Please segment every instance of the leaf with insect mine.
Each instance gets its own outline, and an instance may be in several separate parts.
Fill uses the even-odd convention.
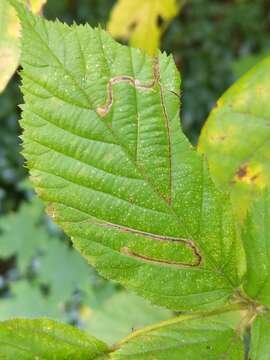
[[[229,198],[217,189],[210,178],[206,162],[192,147],[181,131],[179,119],[179,95],[180,79],[172,57],[161,53],[154,59],[141,51],[120,45],[101,29],[93,29],[89,26],[68,26],[59,22],[49,22],[33,15],[15,1],[11,0],[19,13],[23,29],[22,88],[25,101],[22,118],[24,153],[36,191],[47,205],[48,212],[73,240],[74,245],[102,275],[118,282],[155,303],[176,310],[212,307],[225,302],[231,297],[239,283],[237,265],[238,245]]]

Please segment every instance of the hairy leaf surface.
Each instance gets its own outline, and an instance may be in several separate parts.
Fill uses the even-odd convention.
[[[199,143],[199,150],[207,155],[209,163],[210,171],[220,188],[230,191],[235,211],[242,222],[253,199],[259,196],[260,192],[270,181],[270,149],[269,145],[270,141],[270,104],[269,100],[270,88],[269,75],[270,77],[270,58],[268,57],[244,76],[232,86],[218,102],[216,107],[210,115],[202,132]]]
[[[7,0],[0,0],[0,56],[1,60],[0,67],[0,93],[4,90],[7,84],[11,77],[14,73],[19,64],[20,54],[20,39],[19,41],[20,26],[19,21],[14,10]],[[45,4],[46,0],[31,0],[29,1],[23,0],[24,3],[28,3],[28,5],[32,10],[33,12],[38,13],[41,9],[44,4]]]
[[[159,326],[143,330],[130,336],[127,340],[121,343],[118,351],[112,353],[111,359],[116,360],[128,359],[133,360],[149,360],[153,359],[158,360],[176,360],[183,359],[187,360],[202,359],[213,360],[222,359],[239,360],[244,358],[242,341],[239,335],[231,328],[217,321],[209,319],[193,319],[188,317],[187,320],[179,321],[174,324],[164,323]]]
[[[177,15],[179,5],[177,4],[177,0],[118,0],[112,12],[108,27],[109,32],[115,37],[118,38],[130,39],[130,45],[143,49],[150,55],[155,55],[159,46],[161,36],[167,24],[173,17]]]
[[[71,326],[62,324],[51,320],[17,320],[0,322],[0,359],[11,360],[18,359],[22,360],[35,359],[46,359],[50,360],[59,359],[106,359],[107,346],[102,342],[90,336]]]
[[[254,322],[251,331],[251,346],[249,358],[251,360],[268,360],[270,352],[270,317],[269,313],[257,317]]]
[[[247,265],[247,270],[245,288],[246,293],[251,297],[266,306],[270,306],[270,192],[269,188],[266,188],[259,199],[254,204],[248,213],[244,226],[243,237],[244,246],[246,251]]]
[[[74,25],[70,27],[59,22],[51,23],[26,12],[17,2],[12,0],[20,13],[23,25],[23,90],[25,102],[23,106],[24,152],[37,192],[47,204],[49,214],[72,238],[76,248],[106,277],[117,281],[153,302],[173,309],[194,308],[222,303],[229,298],[238,282],[236,265],[237,249],[235,227],[228,198],[217,190],[210,178],[204,159],[196,153],[182,133],[179,122],[179,76],[172,58],[161,53],[157,58],[149,57],[137,49],[125,47],[113,41],[107,33],[99,29]]]

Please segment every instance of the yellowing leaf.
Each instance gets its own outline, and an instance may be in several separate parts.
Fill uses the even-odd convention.
[[[26,1],[26,2],[28,6],[29,8],[30,6],[31,11],[38,14],[42,9],[42,7],[46,4],[47,0],[28,0],[30,1]]]
[[[17,319],[13,320],[0,322],[0,358],[6,360],[21,359],[19,360],[40,359],[75,359],[79,360],[88,359],[92,359],[99,360],[107,358],[106,354],[109,350],[106,344],[72,326],[51,320],[47,319],[39,319],[31,320]]]
[[[229,191],[238,220],[242,223],[246,216],[247,211],[253,201],[260,195],[262,190],[270,181],[270,170],[269,166],[270,152],[269,146],[270,136],[270,106],[269,102],[270,86],[269,80],[270,72],[270,58],[268,57],[245,75],[232,86],[221,98],[211,113],[202,131],[199,142],[199,151],[205,153],[208,159],[211,173],[216,182],[222,190]]]
[[[160,38],[168,23],[177,13],[179,9],[179,5],[177,4],[177,0],[119,0],[112,12],[110,21],[108,27],[109,32],[115,37],[118,38],[130,39],[130,44],[135,47],[138,47],[145,50],[149,55],[154,55],[160,43]]]
[[[14,10],[9,4],[7,0],[0,0],[0,66],[0,93],[4,90],[7,84],[19,65],[20,53],[20,42],[19,38],[20,30],[20,25],[18,19]],[[28,1],[24,0],[23,2],[25,2],[33,12],[38,13],[41,11],[42,7],[46,2],[46,0],[32,0]]]

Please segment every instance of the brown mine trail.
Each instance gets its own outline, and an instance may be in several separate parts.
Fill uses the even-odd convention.
[[[146,256],[135,252],[126,246],[120,249],[121,253],[134,258],[150,263],[175,267],[180,268],[193,268],[198,267],[202,264],[203,258],[198,247],[193,240],[184,239],[175,237],[165,236],[158,235],[134,229],[120,225],[105,222],[103,223],[93,223],[94,225],[104,227],[113,228],[121,232],[125,232],[153,240],[158,241],[164,241],[174,243],[182,243],[185,247],[189,248],[194,256],[195,260],[189,263],[171,260],[161,259]],[[160,92],[162,109],[165,120],[165,125],[169,134],[169,122],[163,98],[163,88],[160,82],[160,71],[158,59],[156,57],[153,63],[153,79],[144,85],[140,80],[134,78],[126,75],[120,75],[110,79],[107,85],[107,98],[106,103],[102,106],[97,107],[96,111],[99,116],[104,117],[108,114],[113,104],[113,85],[121,83],[125,83],[129,84],[135,88],[147,91],[151,90],[158,84],[160,88]],[[180,97],[174,91],[168,90],[175,96]],[[167,203],[171,206],[171,198],[167,199]],[[169,140],[170,152],[171,155],[171,145]]]
[[[202,264],[203,258],[201,254],[199,249],[193,240],[186,239],[175,237],[158,235],[123,226],[110,223],[106,222],[102,223],[93,223],[94,225],[102,227],[112,228],[117,230],[121,232],[125,232],[146,238],[156,241],[168,242],[175,243],[183,244],[183,246],[189,248],[194,256],[195,260],[191,263],[187,263],[170,260],[161,259],[149,257],[142,254],[137,253],[125,246],[120,249],[120,252],[128,256],[132,257],[137,258],[146,262],[156,263],[156,264],[172,266],[179,268],[193,268],[198,267]]]
[[[108,83],[107,88],[107,100],[104,106],[97,107],[96,111],[98,115],[102,117],[106,116],[110,110],[113,104],[113,86],[116,84],[123,83],[127,83],[134,87],[138,89],[145,90],[150,90],[154,88],[155,86],[159,81],[160,77],[159,64],[157,59],[156,58],[153,64],[153,79],[148,83],[144,84],[139,80],[133,78],[133,77],[125,75],[121,75],[111,78]]]

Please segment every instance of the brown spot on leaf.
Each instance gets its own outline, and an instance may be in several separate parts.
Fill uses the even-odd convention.
[[[128,28],[130,32],[134,31],[137,26],[137,22],[135,21],[131,23]]]
[[[56,216],[54,207],[52,203],[50,203],[47,207],[47,214],[53,219],[55,219]]]
[[[258,187],[262,187],[263,183],[262,176],[262,169],[254,164],[255,165],[246,164],[242,164],[237,170],[235,174],[234,178],[231,182],[231,186],[237,183],[238,182],[244,183],[252,185],[252,184],[258,186]]]
[[[227,139],[227,136],[223,134],[219,134],[221,135],[215,135],[210,137],[212,141],[216,142],[219,141],[223,141]]]
[[[225,135],[220,135],[218,138],[218,140],[223,141],[227,138]]]
[[[157,18],[157,24],[158,28],[162,28],[165,22],[164,18],[159,14]]]
[[[246,164],[241,166],[240,166],[236,173],[236,176],[239,180],[243,178],[247,175],[248,168]]]
[[[251,181],[254,182],[258,179],[259,175],[260,174],[257,174],[251,177]]]

